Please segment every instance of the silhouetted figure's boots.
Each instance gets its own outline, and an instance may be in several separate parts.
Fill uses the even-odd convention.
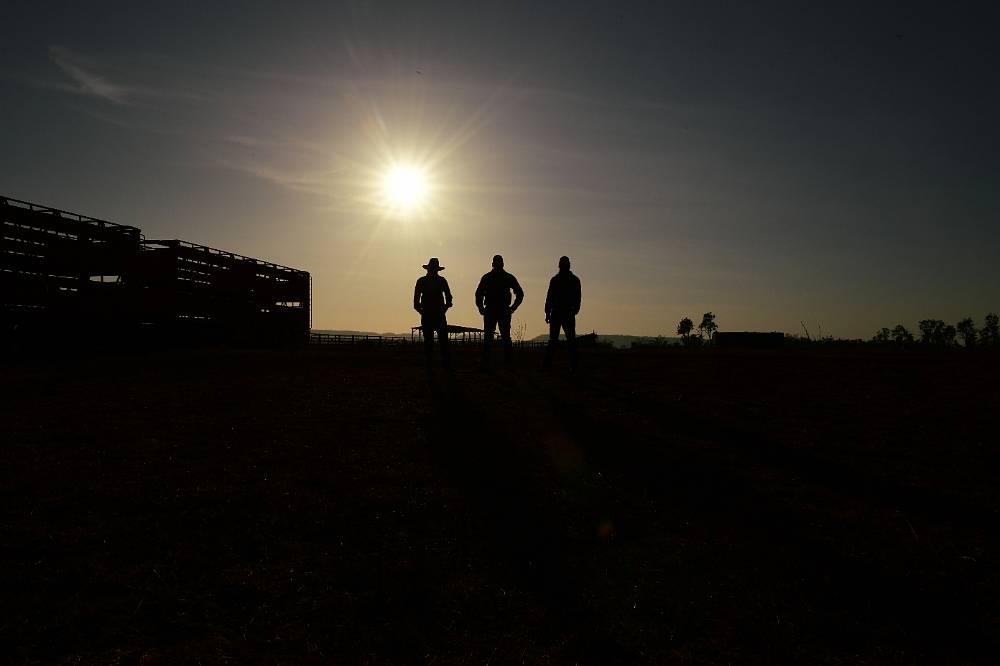
[[[414,309],[421,314],[421,327],[424,338],[425,358],[428,370],[432,367],[433,347],[434,336],[436,331],[441,349],[443,367],[450,371],[450,356],[448,342],[446,312],[452,305],[452,296],[447,281],[438,274],[444,267],[440,266],[438,258],[432,258],[427,265],[422,266],[427,270],[427,274],[417,280],[414,293]]]
[[[575,316],[569,316],[561,323],[565,332],[567,340],[567,344],[569,351],[571,372],[576,373],[578,366],[578,358],[577,341],[575,333]]]
[[[483,369],[488,368],[494,339],[496,323],[488,314],[484,312],[484,330],[482,354],[480,364]]]
[[[421,323],[424,337],[425,361],[429,370],[433,364],[433,351],[434,339],[436,334],[442,357],[442,364],[445,369],[450,369],[450,350],[447,329],[447,324],[443,314],[438,315],[431,314],[422,316]]]
[[[508,364],[511,360],[512,351],[511,328],[511,312],[509,306],[497,311],[487,308],[484,317],[484,339],[482,365],[489,366],[496,328],[499,329],[499,335],[503,349],[504,361]]]
[[[438,336],[442,357],[442,366],[447,372],[452,370],[450,354],[450,346],[448,338],[447,325],[445,321],[443,327],[439,329]]]
[[[553,320],[547,312],[545,321],[549,326],[549,338],[544,357],[543,364],[543,368],[547,369],[551,367],[552,361],[559,338],[559,323]]]
[[[433,329],[429,328],[427,322],[422,318],[421,326],[424,343],[425,357],[425,364],[428,370],[432,369],[433,359],[433,353],[434,333]]]
[[[523,301],[524,293],[515,277],[503,269],[504,263],[502,255],[495,255],[493,259],[493,270],[483,275],[476,291],[475,297],[478,310],[484,318],[484,334],[482,367],[488,367],[492,348],[494,332],[498,326],[503,347],[505,361],[509,363],[511,359],[512,345],[510,332],[512,315]],[[511,305],[511,295],[513,291],[515,301]]]
[[[571,369],[575,372],[578,366],[578,356],[575,332],[575,317],[579,311],[581,303],[581,282],[570,270],[570,259],[564,256],[559,259],[559,273],[551,279],[545,303],[545,320],[550,326],[549,340],[542,368],[549,368],[559,339],[560,329],[564,330],[569,349]]]

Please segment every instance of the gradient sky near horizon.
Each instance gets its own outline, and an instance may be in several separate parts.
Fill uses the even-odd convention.
[[[544,290],[560,255],[569,255],[585,289],[579,330],[672,336],[679,318],[714,311],[722,330],[782,330],[868,338],[877,328],[932,317],[953,321],[1000,309],[1000,85],[996,15],[970,5],[845,3],[376,2],[50,3],[6,1],[0,60],[0,194],[141,227],[148,238],[181,238],[306,269],[314,275],[313,327],[402,332],[417,322],[411,306],[413,284],[430,256],[440,257],[456,299],[450,323],[478,325],[472,292],[498,251],[528,293],[515,319],[531,336],[543,332]],[[432,199],[420,216],[392,217],[375,201],[380,174],[391,160],[426,163],[433,185]]]

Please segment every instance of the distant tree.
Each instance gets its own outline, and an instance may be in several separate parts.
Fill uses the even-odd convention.
[[[693,322],[689,317],[683,317],[678,324],[676,331],[683,339],[687,339],[692,332],[694,327]]]
[[[883,327],[873,336],[872,341],[879,344],[886,344],[890,342],[892,338],[892,332],[889,328]]]
[[[891,332],[892,340],[896,343],[900,345],[910,344],[914,341],[914,337],[902,324],[898,324]]]
[[[962,339],[964,347],[968,349],[975,347],[977,336],[977,331],[972,317],[967,317],[958,322],[956,326],[956,330],[958,334]]]
[[[699,334],[710,342],[714,337],[714,335],[718,328],[717,324],[715,322],[715,316],[713,312],[709,312],[704,314],[701,322],[698,327]]]
[[[512,329],[511,334],[513,341],[519,344],[523,342],[526,332],[526,322],[520,322],[517,326]]]
[[[941,338],[943,346],[954,346],[957,330],[955,326],[950,325],[946,325],[941,332]]]
[[[945,324],[942,320],[926,319],[920,321],[918,325],[921,337],[921,343],[932,345],[940,345],[944,344],[944,334]]]
[[[986,315],[984,325],[980,332],[980,341],[983,346],[994,348],[1000,347],[1000,319],[996,313],[990,313]]]

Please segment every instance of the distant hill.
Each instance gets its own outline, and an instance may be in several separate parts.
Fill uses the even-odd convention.
[[[317,333],[322,333],[336,335],[364,335],[390,337],[410,337],[410,331],[403,333],[348,330],[320,329],[313,329],[312,332]]]

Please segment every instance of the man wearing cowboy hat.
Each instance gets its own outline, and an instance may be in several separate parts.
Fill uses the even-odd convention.
[[[484,318],[484,329],[483,366],[488,365],[494,332],[498,325],[504,350],[505,361],[509,361],[512,347],[510,331],[512,315],[523,301],[524,293],[515,276],[505,271],[503,257],[499,254],[494,256],[492,262],[493,270],[483,275],[475,294],[476,305],[480,313]],[[511,305],[511,291],[515,297]]]
[[[450,370],[450,363],[447,331],[446,310],[452,307],[452,296],[448,283],[438,272],[445,270],[437,258],[431,258],[424,267],[428,273],[417,280],[414,293],[414,309],[421,314],[421,328],[425,344],[426,362],[429,369],[432,362],[434,332],[437,332],[442,354],[443,367]]]

